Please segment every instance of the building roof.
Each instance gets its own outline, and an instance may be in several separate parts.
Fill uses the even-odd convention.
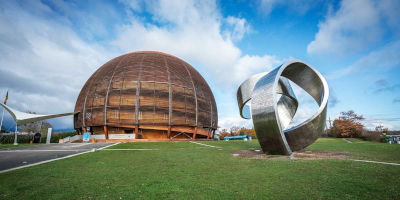
[[[152,51],[140,51],[122,55],[110,60],[98,69],[88,80],[83,87],[78,97],[75,107],[75,111],[80,111],[80,114],[76,115],[74,121],[75,128],[108,125],[116,127],[122,126],[143,125],[168,125],[208,127],[217,128],[218,118],[215,100],[210,87],[198,71],[189,64],[182,60],[176,57],[165,53]]]
[[[53,114],[43,115],[45,114],[34,114],[22,112],[12,108],[2,103],[0,103],[1,106],[8,111],[13,118],[17,125],[22,125],[33,122],[40,121],[48,119],[66,116],[76,114],[73,112],[69,113]]]

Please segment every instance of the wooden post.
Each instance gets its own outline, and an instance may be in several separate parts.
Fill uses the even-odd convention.
[[[211,129],[212,128],[209,128],[207,136],[207,139],[210,139]]]
[[[196,138],[197,131],[198,127],[196,126],[193,134],[193,138],[191,139],[195,140]]]
[[[215,130],[214,128],[212,135],[212,139],[214,140],[215,136]]]
[[[107,125],[104,125],[104,129],[105,139],[108,140],[109,139],[108,134],[108,129]]]
[[[168,128],[168,132],[167,137],[169,139],[171,139],[171,127],[169,124]]]
[[[138,129],[139,125],[136,125],[135,128],[135,138],[139,137],[138,136],[138,132],[139,134]]]

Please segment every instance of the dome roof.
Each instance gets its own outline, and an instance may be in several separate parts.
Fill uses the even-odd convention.
[[[92,126],[99,126],[106,125],[117,126],[145,124],[152,125],[167,125],[194,126],[217,129],[217,110],[214,97],[210,88],[202,76],[190,65],[184,61],[174,56],[159,52],[147,51],[141,51],[122,55],[109,61],[99,68],[87,81],[79,94],[75,107],[75,112],[81,112],[74,117],[74,124],[75,128]]]

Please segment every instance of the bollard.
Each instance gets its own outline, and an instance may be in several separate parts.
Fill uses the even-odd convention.
[[[48,128],[48,131],[46,140],[46,144],[50,144],[50,141],[52,132],[52,128]]]

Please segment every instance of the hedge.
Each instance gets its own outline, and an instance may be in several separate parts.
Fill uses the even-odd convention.
[[[73,136],[76,135],[76,132],[65,132],[63,133],[54,133],[52,134],[50,142],[53,143],[58,143],[60,138],[61,139],[62,139],[69,136]],[[14,134],[10,134],[12,135],[4,135],[0,136],[0,143],[3,144],[13,144],[14,142]],[[30,143],[30,141],[32,138],[32,136],[26,135],[18,135],[17,140],[18,143]],[[48,134],[43,135],[42,133],[41,142],[42,143],[46,143],[47,135]]]

